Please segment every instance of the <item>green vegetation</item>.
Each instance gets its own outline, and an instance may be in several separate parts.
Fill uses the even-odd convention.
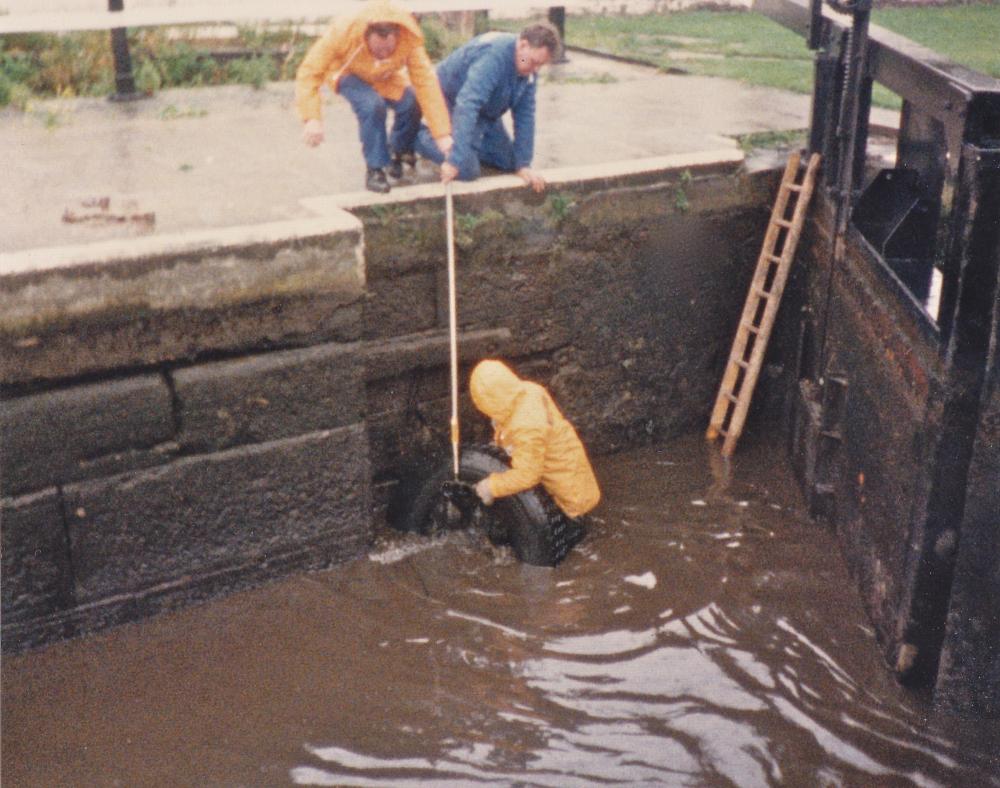
[[[12,103],[23,108],[34,94],[57,96],[75,95],[81,93],[81,86],[86,85],[92,93],[108,93],[113,87],[113,74],[112,57],[107,36],[91,32],[65,36],[26,34],[0,37],[0,105]]]
[[[261,87],[269,80],[290,78],[304,54],[302,42],[291,29],[285,32],[281,43],[274,43],[274,49],[261,49],[263,45],[272,46],[272,38],[242,28],[239,37],[223,44],[170,37],[164,28],[130,30],[129,41],[136,87],[142,92],[153,93],[162,88],[240,83]],[[64,35],[22,34],[0,37],[0,106],[12,104],[23,109],[32,97],[109,95],[114,89],[114,65],[108,35],[104,33],[76,33]],[[218,58],[208,48],[214,45],[217,50],[234,52],[235,57]]]
[[[669,71],[730,78],[753,84],[800,92],[811,92],[813,55],[803,38],[759,14],[749,12],[693,10],[684,12],[640,15],[602,14],[570,15],[567,19],[567,39],[574,45],[644,61]],[[292,27],[246,26],[237,28],[235,38],[218,41],[195,40],[193,31],[179,37],[163,28],[131,29],[129,37],[137,88],[150,93],[169,87],[241,83],[260,87],[269,80],[290,80],[313,40]],[[114,89],[113,62],[107,32],[64,34],[19,34],[0,37],[0,106],[27,107],[33,97],[107,95]],[[1000,78],[1000,49],[995,42],[1000,25],[1000,2],[940,7],[907,7],[878,9],[872,13],[874,23],[905,36],[961,64]],[[432,16],[421,21],[430,58],[438,61],[463,42],[462,37]],[[877,85],[872,99],[876,105],[898,106],[898,97]],[[556,77],[556,81],[614,82],[614,76],[603,74],[588,78]],[[492,20],[492,27],[517,30],[524,20]]]
[[[204,109],[197,109],[190,107],[181,109],[172,104],[165,107],[160,113],[161,120],[173,120],[185,118],[195,118],[207,116],[208,111]]]
[[[480,213],[457,213],[455,217],[456,228],[455,233],[455,241],[457,246],[464,248],[470,247],[474,242],[474,237],[478,228],[493,225],[498,227],[502,226],[505,218],[504,214],[492,208],[489,208]]]
[[[1000,78],[1000,3],[989,3],[933,8],[905,7],[877,9],[873,11],[872,22],[931,49],[962,65],[995,77]]]
[[[617,83],[618,79],[613,75],[606,72],[585,76],[565,74],[560,74],[550,71],[542,76],[546,83],[563,84],[610,84]]]
[[[690,202],[686,192],[686,187],[689,187],[693,181],[690,171],[686,169],[682,174],[680,181],[675,188],[674,208],[680,213],[685,213],[690,207]]]
[[[813,73],[813,53],[807,48],[805,39],[759,14],[750,12],[699,10],[669,14],[568,16],[566,39],[577,46],[645,61],[667,71],[729,78],[752,84],[805,93],[811,92]],[[873,13],[874,23],[905,36],[961,64],[1000,78],[1000,49],[996,42],[996,31],[1000,29],[1000,3],[985,3],[946,7],[917,7],[881,9]],[[873,92],[873,104],[892,107],[899,106],[899,98],[877,84]]]
[[[442,59],[464,43],[465,39],[459,32],[450,29],[437,19],[433,17],[424,17],[419,24],[424,35],[424,45],[430,59],[436,62]]]
[[[751,133],[738,137],[741,148],[746,154],[755,149],[800,148],[805,144],[807,133],[803,130],[791,130],[789,131],[768,131]]]
[[[163,27],[129,30],[129,43],[136,89],[151,94],[163,88],[228,84],[248,84],[260,89],[267,81],[291,79],[315,38],[303,35],[293,27],[242,26],[237,28],[235,38],[215,41],[195,39],[195,29],[179,36]],[[0,37],[0,106],[12,105],[24,109],[33,97],[97,96],[110,94],[114,88],[114,64],[107,32],[63,34],[19,34]],[[460,35],[429,16],[421,22],[429,54],[434,59],[441,59],[463,42]]]
[[[242,84],[249,84],[258,90],[269,81],[276,79],[278,70],[273,58],[263,55],[259,55],[248,59],[237,59],[231,62],[228,67],[228,73],[229,81]]]
[[[571,196],[560,192],[556,192],[548,195],[545,202],[546,209],[553,220],[558,223],[565,219],[576,204],[573,200]]]

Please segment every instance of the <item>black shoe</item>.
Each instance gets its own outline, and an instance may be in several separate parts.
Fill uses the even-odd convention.
[[[390,187],[383,168],[368,168],[366,180],[366,188],[371,191],[384,194],[390,192]]]
[[[412,151],[393,155],[391,162],[386,169],[389,177],[397,180],[403,177],[404,169],[404,165],[408,166],[412,171],[416,164],[416,156]]]

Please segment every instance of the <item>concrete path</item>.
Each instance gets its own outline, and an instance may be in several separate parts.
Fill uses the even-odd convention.
[[[303,146],[293,107],[293,84],[282,81],[257,90],[242,86],[168,90],[136,103],[114,103],[102,98],[53,100],[36,103],[25,113],[10,108],[0,111],[0,156],[5,184],[0,193],[0,253],[137,235],[222,227],[311,216],[307,198],[362,190],[364,173],[355,121],[345,100],[330,96],[325,106],[327,142],[316,150]],[[535,165],[540,168],[559,168],[726,148],[737,150],[735,135],[767,130],[804,129],[808,123],[809,97],[769,89],[751,88],[723,79],[662,74],[652,69],[571,52],[568,64],[549,67],[540,86]],[[428,163],[419,171],[421,180],[435,179]],[[91,202],[110,197],[107,213]]]

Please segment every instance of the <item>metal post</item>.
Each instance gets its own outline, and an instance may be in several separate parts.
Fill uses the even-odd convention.
[[[562,45],[558,57],[552,63],[567,63],[568,59],[565,54],[566,50],[565,31],[565,25],[566,11],[564,6],[554,6],[548,8],[548,20],[557,30]]]
[[[837,128],[839,147],[837,191],[836,241],[842,249],[845,235],[855,201],[857,185],[856,181],[858,141],[865,142],[864,135],[867,131],[867,115],[862,113],[867,107],[871,89],[871,80],[865,76],[868,27],[870,12],[870,0],[852,0],[833,5],[837,10],[852,12],[853,20],[847,45],[843,53],[844,82]]]
[[[111,45],[113,54],[115,71],[115,91],[109,98],[113,101],[131,101],[142,97],[136,88],[132,71],[132,66],[127,37],[127,32],[125,28],[112,28],[111,33]],[[108,8],[109,12],[121,12],[124,8],[124,0],[109,0]]]
[[[827,363],[827,334],[834,275],[845,259],[846,234],[857,195],[856,172],[858,168],[858,151],[865,149],[868,126],[868,111],[870,107],[871,79],[867,74],[868,30],[872,0],[827,0],[836,11],[852,14],[852,26],[846,32],[846,40],[841,51],[843,74],[836,130],[837,155],[836,168],[836,181],[834,185],[835,213],[831,260],[820,342],[820,376],[825,375]]]
[[[809,153],[817,152],[823,155],[824,182],[829,186],[836,173],[835,131],[836,117],[835,110],[838,94],[837,78],[839,73],[837,55],[822,49],[816,53],[814,68],[814,88],[811,109]]]

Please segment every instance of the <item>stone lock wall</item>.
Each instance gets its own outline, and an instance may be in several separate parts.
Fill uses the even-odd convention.
[[[3,648],[16,649],[132,619],[302,567],[322,565],[361,553],[369,535],[363,363],[357,352],[364,291],[361,224],[347,217],[5,255],[0,286],[4,400],[0,409]]]
[[[535,195],[521,187],[462,193],[455,198],[458,319],[462,336],[499,329],[507,332],[497,350],[522,375],[548,386],[593,453],[607,453],[704,426],[756,258],[776,173],[739,174],[732,162],[708,162],[668,170],[551,180],[546,196]],[[447,291],[441,197],[387,207],[375,206],[355,211],[365,224],[368,287],[375,296],[366,306],[365,337],[370,341],[401,333],[406,325],[425,330],[447,326]],[[443,366],[427,376],[388,374],[368,382],[369,413],[379,435],[373,444],[373,474],[385,479],[413,447],[448,447],[448,372]],[[488,439],[487,425],[464,394],[471,363],[460,369],[463,442]]]
[[[410,465],[447,451],[449,395],[445,229],[440,189],[415,187],[410,195],[328,210],[318,219],[0,256],[0,402],[3,649],[22,649],[144,616],[297,570],[329,565],[365,554]],[[481,357],[499,356],[550,388],[595,454],[612,451],[703,425],[760,243],[776,173],[745,174],[732,154],[663,160],[641,167],[551,173],[548,194],[537,196],[501,177],[459,187],[455,198],[463,441],[485,440],[488,432],[464,393],[468,370]]]

